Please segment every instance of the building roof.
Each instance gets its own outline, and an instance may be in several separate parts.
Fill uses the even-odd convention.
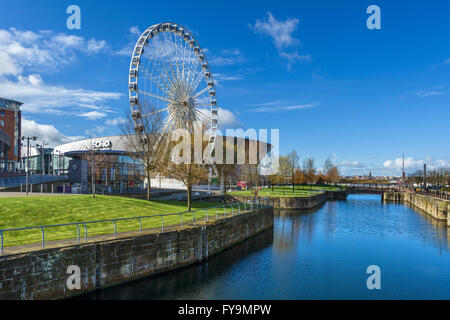
[[[20,110],[20,106],[24,103],[18,101],[0,97],[0,108],[10,109],[15,111],[19,111]]]

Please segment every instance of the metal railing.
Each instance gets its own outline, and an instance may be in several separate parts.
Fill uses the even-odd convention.
[[[117,221],[136,220],[139,222],[139,231],[142,235],[142,219],[158,218],[157,217],[161,218],[161,232],[164,232],[165,222],[164,217],[180,215],[179,227],[182,228],[185,223],[182,215],[191,214],[194,227],[198,222],[196,218],[202,215],[196,215],[196,212],[203,212],[203,225],[206,224],[209,220],[210,211],[214,213],[217,221],[221,215],[225,217],[227,216],[227,207],[231,209],[231,215],[240,214],[249,210],[259,209],[270,206],[268,198],[257,201],[252,201],[232,203],[223,205],[176,213],[171,213],[155,215],[134,217],[99,220],[59,224],[28,227],[5,229],[0,229],[0,255],[3,255],[4,251],[4,233],[15,231],[40,229],[42,234],[42,248],[45,248],[45,229],[50,228],[68,226],[76,226],[77,230],[77,243],[79,244],[81,239],[80,234],[80,226],[84,226],[84,240],[86,244],[88,241],[88,230],[87,225],[90,224],[112,222],[114,226],[114,240],[117,236]],[[240,211],[243,205],[244,210]],[[66,238],[58,240],[67,240]],[[169,225],[174,227],[175,224]]]

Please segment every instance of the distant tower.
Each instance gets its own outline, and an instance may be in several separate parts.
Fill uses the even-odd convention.
[[[426,188],[427,182],[426,166],[426,165],[424,162],[424,188]]]
[[[405,179],[405,173],[404,158],[404,154],[403,152],[402,159],[402,181],[406,180]]]

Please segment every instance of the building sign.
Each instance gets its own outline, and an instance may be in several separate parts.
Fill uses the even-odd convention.
[[[92,148],[99,149],[107,149],[112,147],[112,142],[109,140],[95,140],[97,141],[92,141]]]

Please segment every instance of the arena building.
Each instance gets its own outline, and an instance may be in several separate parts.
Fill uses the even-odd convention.
[[[43,172],[51,174],[68,175],[71,183],[79,184],[84,190],[89,191],[93,178],[97,190],[116,193],[137,192],[142,191],[147,185],[143,168],[127,141],[127,135],[114,135],[76,141],[64,144],[51,149],[35,147],[30,148],[30,172],[38,174]],[[237,165],[235,174],[236,180],[240,180],[246,168],[242,165]],[[164,188],[172,184],[176,188],[182,187],[182,183],[174,183],[172,179],[163,178]],[[152,180],[152,186],[161,186],[161,179]],[[27,155],[23,154],[20,168],[24,167]],[[247,151],[251,140],[245,139],[244,145]],[[262,143],[270,151],[271,145]],[[220,142],[222,137],[218,136],[216,144]],[[238,145],[238,140],[244,138],[233,138]],[[262,158],[267,154],[263,153]]]
[[[4,98],[0,98],[0,157],[1,162],[0,167],[1,171],[15,171],[17,168],[17,162],[20,161],[21,131],[21,114],[20,107],[23,103],[16,101]]]

